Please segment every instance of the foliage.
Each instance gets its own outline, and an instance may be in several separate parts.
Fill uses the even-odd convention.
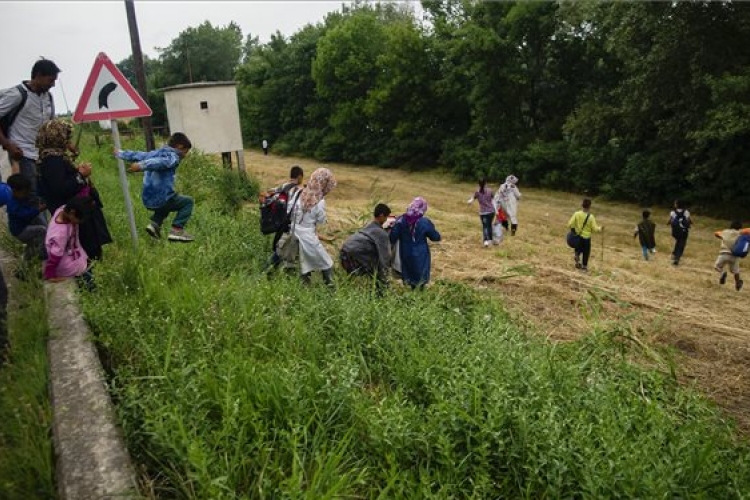
[[[525,336],[495,302],[487,301],[466,286],[440,282],[420,294],[396,289],[379,298],[360,283],[337,276],[337,289],[301,286],[297,277],[278,276],[270,280],[260,273],[270,243],[257,232],[257,213],[246,209],[228,216],[214,174],[220,168],[197,156],[185,163],[180,188],[197,198],[191,229],[199,238],[190,246],[143,240],[137,253],[124,243],[127,232],[112,162],[101,155],[98,184],[103,193],[116,241],[97,275],[100,291],[84,298],[86,316],[113,367],[111,385],[128,444],[157,496],[178,498],[385,497],[392,498],[685,497],[740,498],[750,493],[750,450],[733,442],[732,429],[703,398],[678,386],[669,371],[643,370],[627,361],[639,348],[619,325],[604,325],[579,342],[556,346]],[[147,218],[144,209],[136,208],[141,226]]]
[[[52,414],[48,391],[47,344],[48,330],[41,279],[29,275],[29,280],[25,282],[16,281],[12,282],[11,303],[9,309],[9,328],[11,347],[11,361],[0,368],[0,463],[0,498],[11,500],[40,499],[56,499],[54,476],[53,447],[51,436]],[[12,245],[6,232],[8,239],[2,243],[5,251]],[[11,280],[7,273],[6,280]]]

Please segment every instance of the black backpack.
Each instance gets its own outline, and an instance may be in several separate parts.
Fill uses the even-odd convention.
[[[285,185],[280,189],[275,191],[261,202],[260,207],[260,227],[261,233],[266,235],[281,232],[288,232],[290,227],[291,219],[288,213],[289,192],[296,184],[290,183]]]
[[[683,236],[687,234],[691,225],[690,219],[686,215],[684,210],[676,211],[674,216],[671,221],[672,233],[673,237],[679,237]]]
[[[28,96],[27,90],[23,84],[19,84],[15,87],[20,92],[21,96],[20,104],[15,107],[6,115],[0,118],[0,128],[7,139],[11,128],[11,127],[17,116],[25,104]]]

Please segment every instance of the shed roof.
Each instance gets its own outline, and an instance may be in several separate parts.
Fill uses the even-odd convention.
[[[191,83],[181,84],[158,89],[164,91],[179,90],[197,88],[215,87],[224,86],[236,86],[238,82],[234,81],[215,81],[213,82],[205,81]]]

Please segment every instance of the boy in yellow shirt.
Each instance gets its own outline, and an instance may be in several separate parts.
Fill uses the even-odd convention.
[[[580,244],[574,249],[575,253],[575,267],[585,272],[588,270],[588,263],[591,251],[591,238],[592,232],[599,232],[604,228],[597,225],[595,218],[590,212],[591,203],[591,199],[584,199],[582,203],[582,210],[576,211],[572,216],[568,224],[569,228],[575,231],[576,234],[580,236]]]

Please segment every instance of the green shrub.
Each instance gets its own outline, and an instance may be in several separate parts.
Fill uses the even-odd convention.
[[[488,301],[466,286],[440,281],[420,294],[396,288],[378,299],[371,284],[338,276],[335,291],[316,284],[303,288],[296,276],[265,277],[259,271],[268,253],[268,241],[258,235],[256,214],[245,209],[229,215],[211,165],[202,163],[183,179],[185,191],[199,199],[191,226],[198,239],[191,246],[145,241],[136,253],[123,241],[126,231],[123,218],[109,218],[118,241],[97,273],[99,292],[85,297],[85,313],[113,368],[111,387],[129,446],[137,461],[144,465],[156,495],[173,498],[381,497],[386,498],[550,498],[669,497],[741,498],[750,494],[750,456],[747,446],[736,444],[732,428],[704,398],[677,385],[669,372],[646,370],[629,363],[639,344],[623,342],[623,330],[615,325],[598,328],[578,342],[557,346],[525,335],[495,301]],[[112,200],[108,214],[119,212],[114,170],[101,177],[102,188]],[[137,215],[142,224],[146,214],[139,207]]]

